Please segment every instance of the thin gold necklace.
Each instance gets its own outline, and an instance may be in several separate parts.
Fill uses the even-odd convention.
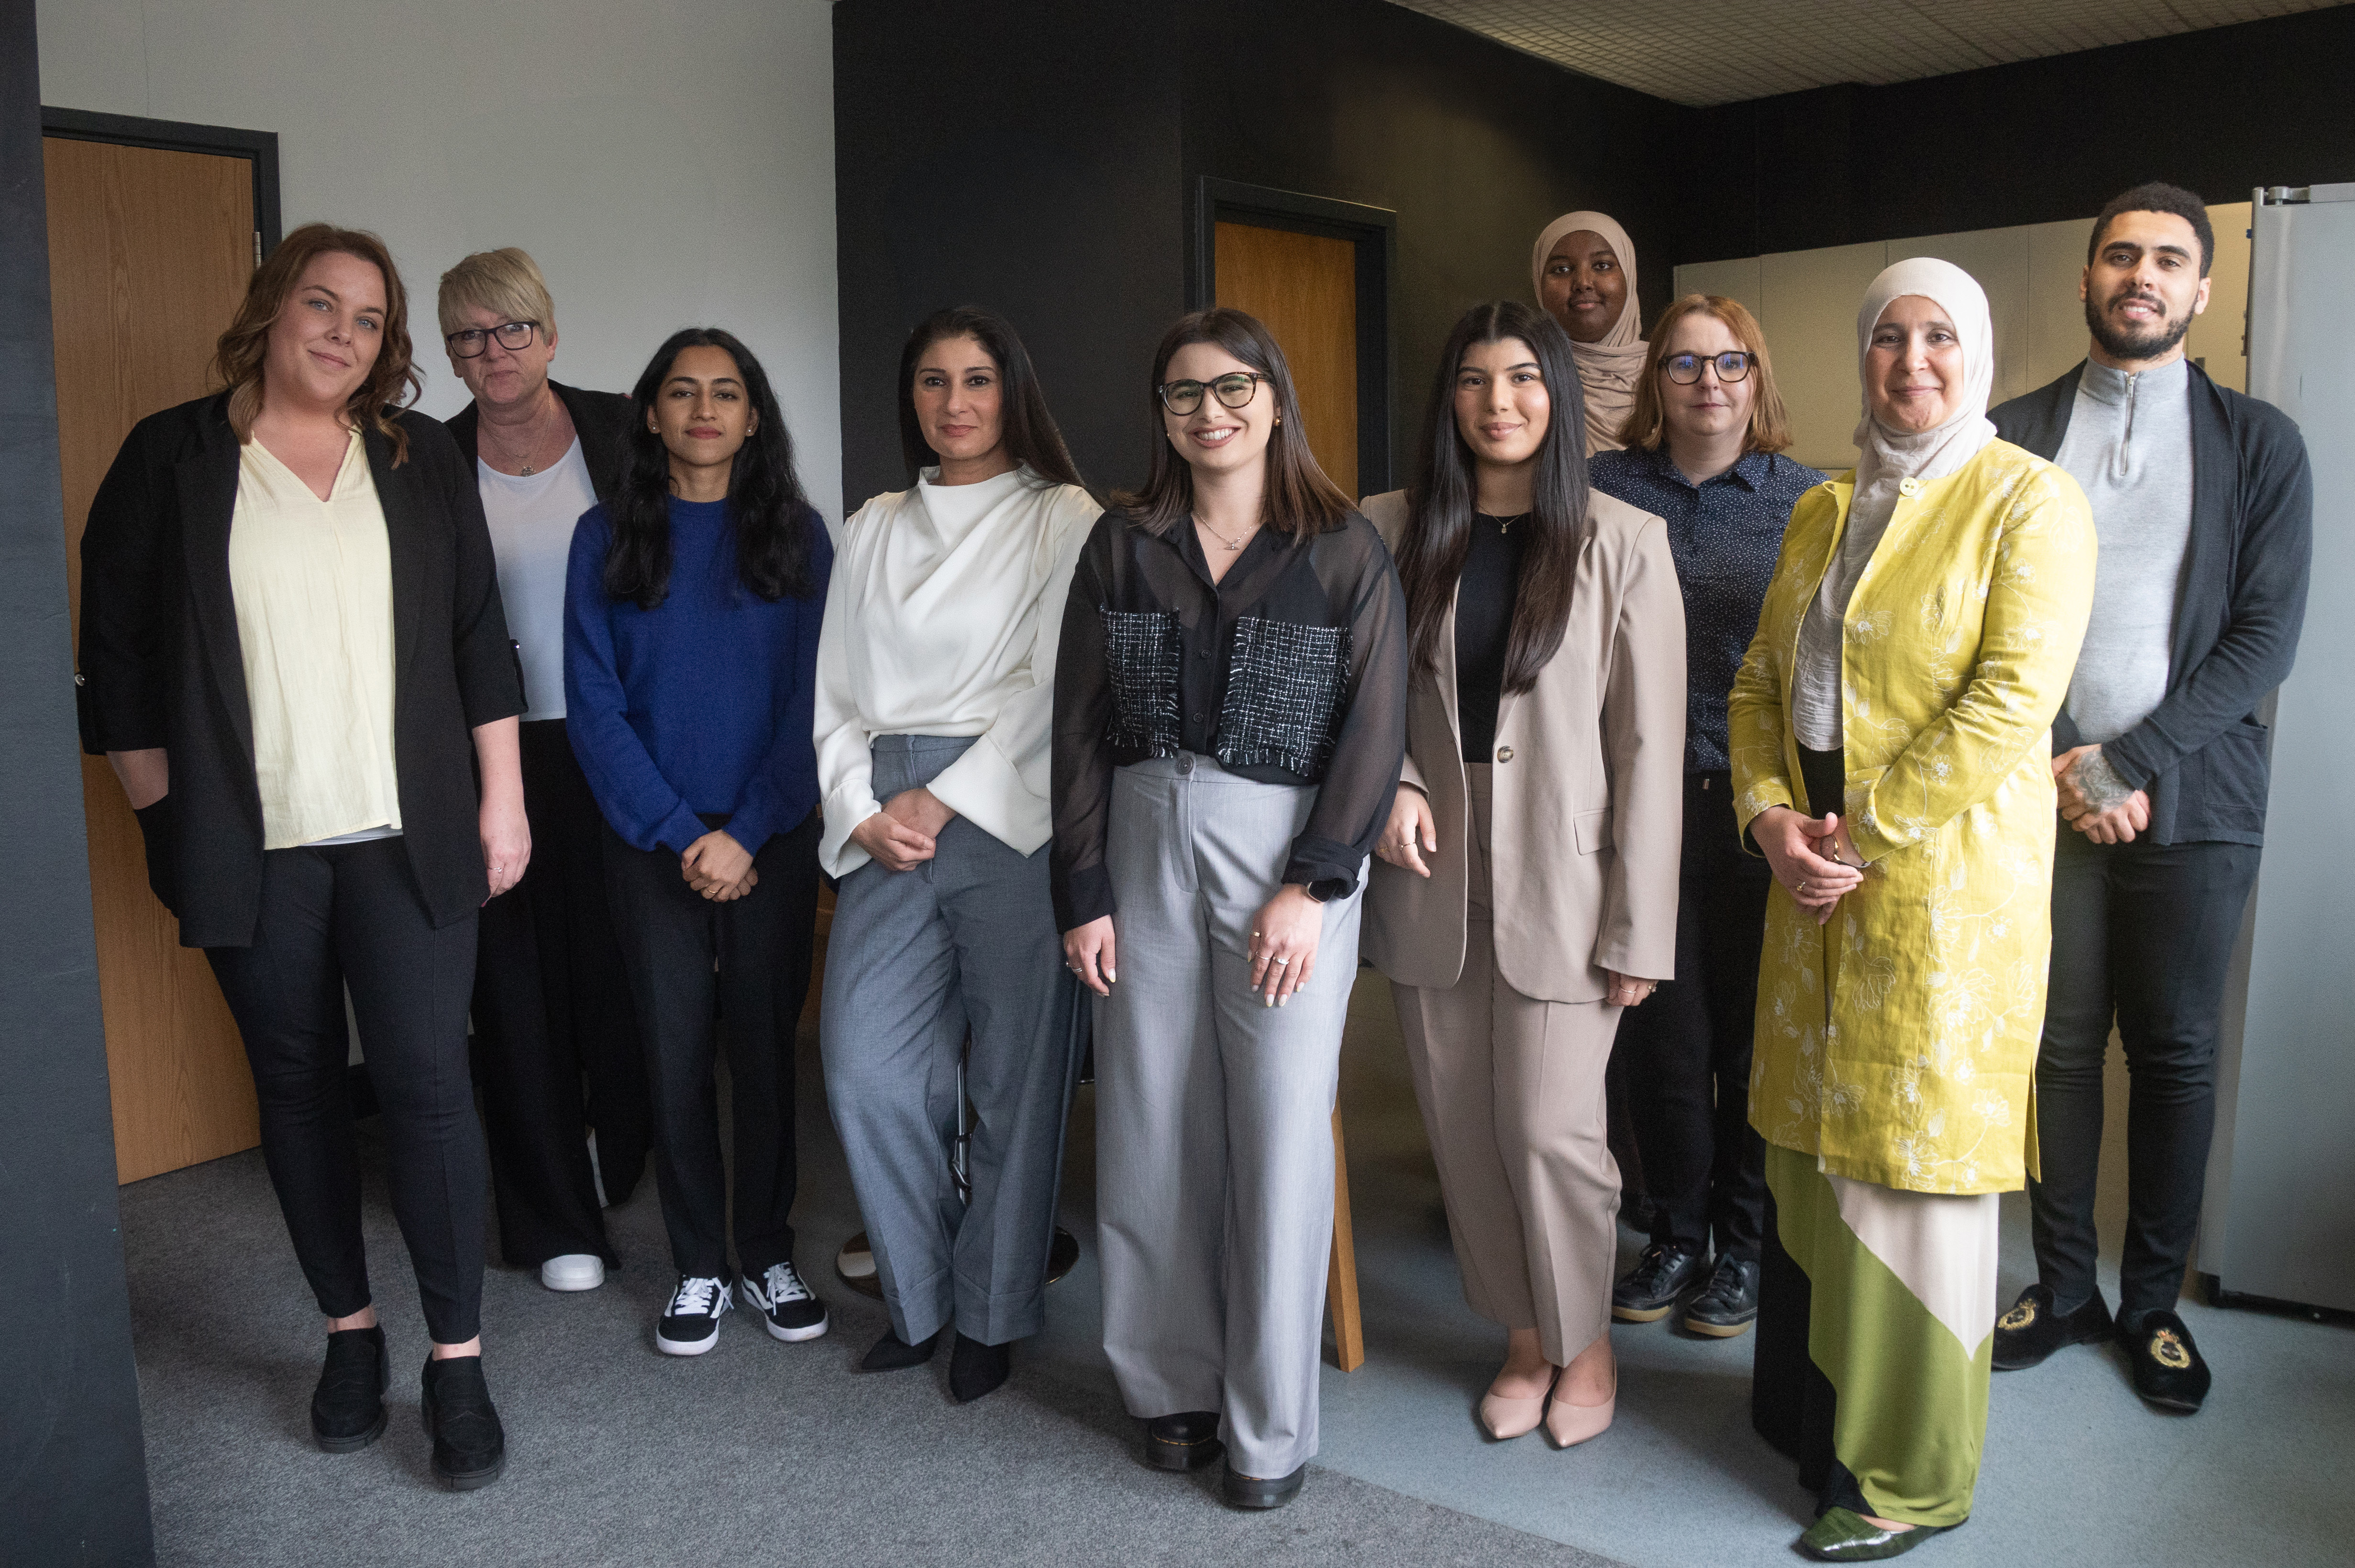
[[[1500,535],[1508,533],[1510,526],[1514,523],[1524,519],[1530,515],[1528,511],[1508,517],[1499,517],[1496,518],[1499,525]]]
[[[552,427],[555,400],[550,393],[549,407],[545,408],[536,421],[538,427],[525,448],[518,476],[530,476],[535,471],[535,464],[529,460],[546,444],[549,429]],[[514,452],[505,442],[495,438],[494,443],[506,462],[512,463],[518,461]],[[489,433],[494,428],[486,420],[481,426],[485,434]]]

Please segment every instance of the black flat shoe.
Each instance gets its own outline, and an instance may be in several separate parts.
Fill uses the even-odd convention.
[[[1011,1344],[987,1345],[956,1332],[954,1337],[948,1383],[953,1395],[960,1403],[972,1403],[996,1390],[1007,1381],[1010,1371]]]
[[[503,1428],[489,1394],[479,1355],[426,1360],[422,1374],[422,1416],[432,1441],[432,1467],[435,1476],[454,1491],[486,1487],[501,1477],[506,1456]]]
[[[389,1418],[383,1397],[389,1386],[389,1362],[381,1325],[361,1329],[330,1331],[325,1364],[311,1403],[311,1423],[317,1446],[328,1453],[352,1453],[371,1445],[386,1429]]]
[[[1186,1412],[1147,1420],[1145,1458],[1149,1466],[1173,1471],[1193,1471],[1217,1461],[1225,1451],[1217,1435],[1220,1418],[1217,1412]]]
[[[1714,1338],[1732,1338],[1748,1331],[1757,1318],[1761,1264],[1721,1256],[1706,1287],[1687,1309],[1682,1326],[1690,1332]]]
[[[894,1330],[887,1328],[883,1336],[877,1340],[860,1360],[858,1370],[865,1372],[877,1372],[908,1369],[927,1364],[934,1354],[942,1336],[939,1332],[914,1345],[900,1340]]]
[[[1804,1555],[1819,1562],[1857,1562],[1886,1560],[1910,1552],[1925,1539],[1944,1532],[1948,1527],[1917,1525],[1903,1531],[1889,1531],[1841,1506],[1828,1509],[1796,1543]]]
[[[1628,1322],[1652,1322],[1668,1316],[1684,1292],[1701,1281],[1707,1260],[1700,1252],[1657,1243],[1644,1251],[1636,1267],[1614,1285],[1612,1299],[1614,1318]]]
[[[2156,1407],[2187,1414],[2200,1410],[2211,1388],[2211,1374],[2184,1323],[2175,1312],[2162,1309],[2138,1315],[2131,1328],[2122,1329],[2121,1336],[2127,1347],[2133,1383],[2138,1395]]]
[[[1288,1504],[1299,1494],[1304,1482],[1306,1466],[1303,1465],[1285,1477],[1272,1478],[1252,1477],[1240,1474],[1231,1465],[1224,1473],[1222,1483],[1223,1500],[1231,1508],[1247,1510],[1276,1509]]]
[[[2114,1336],[2116,1328],[2098,1289],[2083,1303],[2066,1315],[2054,1312],[2054,1293],[2041,1282],[2028,1285],[1995,1326],[1991,1353],[1992,1368],[2000,1371],[2024,1370],[2037,1365],[2057,1351],[2079,1344],[2105,1341]]]

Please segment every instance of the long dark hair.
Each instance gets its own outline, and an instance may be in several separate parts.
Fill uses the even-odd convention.
[[[970,305],[944,308],[925,318],[909,336],[900,364],[899,389],[901,443],[910,482],[914,484],[922,469],[940,460],[926,443],[914,406],[912,379],[925,352],[937,342],[970,336],[995,360],[1000,375],[1003,441],[1008,455],[1050,483],[1085,488],[1050,411],[1027,349],[1010,323],[994,312]]]
[[[1154,431],[1150,472],[1144,490],[1113,497],[1137,526],[1161,536],[1189,517],[1194,504],[1190,468],[1168,438],[1157,391],[1178,350],[1197,343],[1213,345],[1268,379],[1278,417],[1266,447],[1267,479],[1263,494],[1264,525],[1297,538],[1338,528],[1354,507],[1350,500],[1321,470],[1311,450],[1288,365],[1280,347],[1260,320],[1241,311],[1222,307],[1187,315],[1167,329],[1156,350],[1146,392]]]
[[[1582,393],[1568,337],[1553,319],[1529,305],[1503,300],[1476,306],[1457,322],[1440,357],[1431,394],[1419,470],[1408,495],[1409,515],[1398,556],[1415,663],[1425,669],[1436,668],[1441,629],[1468,550],[1477,488],[1474,458],[1457,426],[1455,387],[1465,354],[1476,346],[1517,338],[1530,347],[1550,396],[1551,416],[1533,463],[1532,511],[1525,525],[1531,537],[1523,562],[1508,646],[1503,689],[1524,694],[1559,648],[1567,621],[1578,557],[1588,532],[1589,496]]]
[[[606,595],[652,610],[667,595],[672,560],[669,506],[672,491],[668,449],[646,421],[648,412],[680,353],[692,347],[718,347],[734,359],[757,423],[732,462],[728,495],[736,542],[737,576],[744,587],[764,601],[807,596],[814,588],[811,540],[812,509],[795,473],[792,441],[768,378],[758,360],[736,336],[716,326],[681,329],[664,341],[632,389],[634,411],[624,470],[607,509],[613,530],[603,574]]]

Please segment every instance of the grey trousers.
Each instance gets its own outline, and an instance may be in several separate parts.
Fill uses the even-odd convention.
[[[1048,849],[1026,857],[960,817],[943,829],[933,859],[901,873],[870,861],[841,880],[829,945],[819,1030],[828,1104],[846,1154],[895,1333],[913,1344],[951,1325],[970,1339],[995,1345],[1032,1335],[1043,1326],[1045,1277],[1055,1218],[1066,1122],[1084,1037],[1078,984],[1064,965],[1049,890]],[[875,795],[881,800],[930,782],[975,741],[971,739],[887,734],[872,742]],[[975,1112],[969,1151],[971,1203],[960,1199],[948,1164],[956,1115],[956,1069],[971,1032],[966,1086]]]
[[[1108,866],[1115,897],[1116,980],[1111,997],[1095,1000],[1099,1212],[1106,1349],[1129,1413],[1148,1419],[1191,1410],[1220,1412],[1231,1464],[1244,1476],[1286,1476],[1316,1454],[1322,1321],[1335,1196],[1331,1131],[1339,1047],[1357,964],[1361,891],[1327,904],[1312,981],[1284,1008],[1269,1009],[1251,988],[1246,956],[1252,916],[1277,890],[1291,841],[1305,823],[1316,791],[1247,782],[1201,756],[1183,754],[1116,770],[1109,819]]]

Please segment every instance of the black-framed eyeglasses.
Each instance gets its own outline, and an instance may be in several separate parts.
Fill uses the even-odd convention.
[[[1671,381],[1683,386],[1699,381],[1703,365],[1712,366],[1721,382],[1737,382],[1745,379],[1756,357],[1745,351],[1729,351],[1710,357],[1689,354],[1673,355],[1665,359],[1662,367]]]
[[[1209,382],[1189,379],[1174,380],[1155,389],[1165,408],[1173,415],[1190,415],[1200,408],[1206,387],[1214,393],[1220,404],[1229,409],[1241,409],[1252,401],[1258,382],[1273,380],[1271,377],[1252,372],[1233,372],[1212,379]]]
[[[501,347],[510,351],[520,351],[532,342],[534,331],[541,324],[533,320],[505,322],[490,329],[468,328],[447,335],[445,341],[451,352],[459,357],[474,357],[483,355],[490,338],[495,336]]]

